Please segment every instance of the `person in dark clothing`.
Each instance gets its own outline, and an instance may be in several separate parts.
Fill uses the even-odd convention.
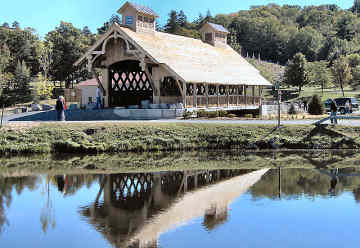
[[[330,116],[331,124],[337,124],[337,121],[336,116],[338,108],[336,102],[332,99],[331,98],[330,107],[330,113],[331,111]]]
[[[66,109],[63,98],[62,96],[59,96],[58,100],[56,102],[57,119],[57,121],[65,121],[65,109]]]

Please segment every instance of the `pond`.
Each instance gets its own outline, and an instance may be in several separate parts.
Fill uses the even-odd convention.
[[[0,247],[192,247],[350,247],[356,247],[360,242],[360,237],[357,233],[357,228],[360,221],[360,168],[282,168],[189,170],[137,173],[99,174],[48,174],[12,177],[0,176]]]

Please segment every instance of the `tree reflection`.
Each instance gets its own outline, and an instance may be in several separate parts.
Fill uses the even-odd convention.
[[[15,177],[11,178],[3,177],[0,176],[0,235],[3,231],[4,227],[4,225],[8,225],[10,224],[8,220],[7,219],[5,211],[6,211],[6,208],[9,208],[12,202],[12,193],[14,189],[19,196],[22,193],[25,188],[29,189],[30,191],[34,191],[38,186],[39,181],[37,177]]]

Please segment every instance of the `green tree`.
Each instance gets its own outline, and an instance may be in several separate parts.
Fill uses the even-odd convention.
[[[67,87],[69,87],[71,78],[70,75],[79,69],[79,74],[86,74],[86,68],[76,68],[72,65],[78,58],[82,56],[89,47],[93,44],[94,40],[90,37],[85,36],[80,29],[74,27],[71,23],[61,22],[59,26],[55,28],[55,30],[48,33],[45,38],[47,43],[52,44],[52,64],[51,62],[49,73],[54,80],[59,81],[65,81]]]
[[[352,12],[355,13],[360,14],[360,0],[354,0],[354,3],[351,9]]]
[[[324,109],[325,109],[324,105],[321,101],[320,97],[318,95],[314,95],[311,100],[308,107],[308,112],[313,115],[320,115],[324,113]]]
[[[324,89],[330,85],[333,79],[332,76],[330,69],[328,67],[328,62],[326,61],[316,61],[314,62],[308,63],[307,69],[309,77],[310,83],[313,85],[320,86],[322,90],[322,96],[323,94]]]
[[[27,67],[25,61],[20,62],[19,60],[16,69],[14,73],[14,80],[17,86],[17,90],[18,89],[24,90],[24,94],[25,93],[30,90],[30,86],[29,84],[31,80],[30,70]]]
[[[307,61],[305,57],[302,53],[298,53],[294,56],[293,60],[289,61],[285,70],[284,77],[284,82],[288,85],[299,87],[299,93],[301,92],[301,88],[305,85],[309,83],[309,80],[307,70]]]
[[[351,69],[346,58],[343,56],[342,55],[339,59],[335,60],[333,65],[331,69],[334,79],[334,83],[341,88],[343,96],[345,96],[344,93],[344,88],[349,82],[352,78],[351,71]]]
[[[166,24],[164,28],[165,32],[173,34],[178,34],[180,30],[180,26],[178,18],[178,15],[176,11],[174,10],[172,10],[169,15],[169,17]]]

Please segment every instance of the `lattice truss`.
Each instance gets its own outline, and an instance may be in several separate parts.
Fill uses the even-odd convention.
[[[140,208],[144,205],[144,201],[150,198],[153,183],[151,174],[119,174],[121,175],[112,176],[112,201],[117,204],[117,206],[130,209],[135,208]]]
[[[124,71],[112,69],[111,73],[110,73],[112,81],[112,90],[115,91],[122,92],[135,91],[149,91],[149,92],[153,90],[150,82],[145,72],[143,71],[134,72],[128,71]]]

